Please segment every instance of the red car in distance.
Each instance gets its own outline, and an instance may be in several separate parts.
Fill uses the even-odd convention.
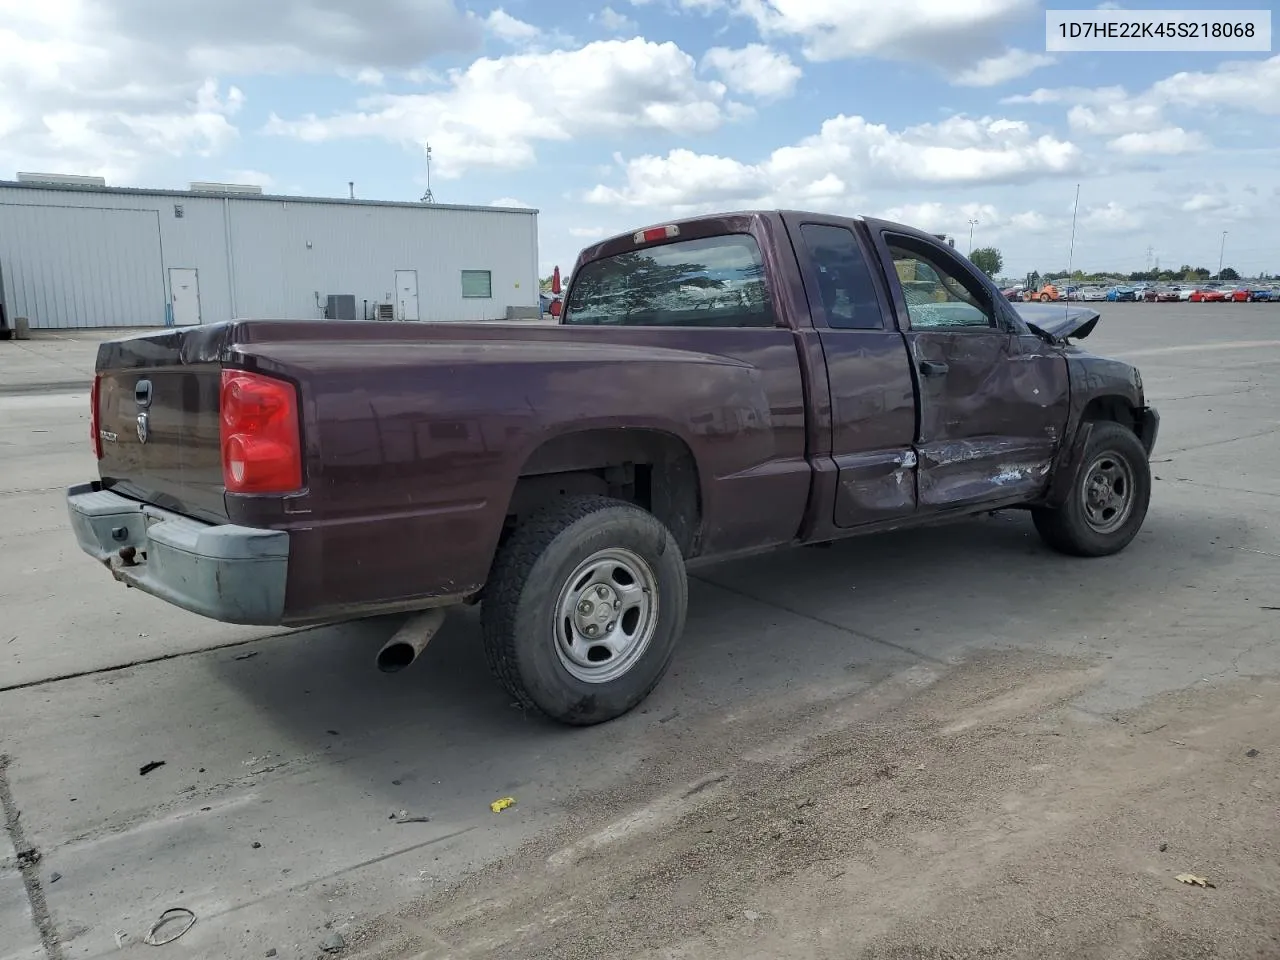
[[[1188,299],[1191,302],[1227,302],[1227,296],[1222,290],[1216,289],[1194,289]]]

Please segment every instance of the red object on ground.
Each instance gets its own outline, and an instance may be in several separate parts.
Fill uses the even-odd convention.
[[[562,291],[562,283],[561,278],[560,269],[557,265],[553,271],[551,290],[552,295],[560,295]]]

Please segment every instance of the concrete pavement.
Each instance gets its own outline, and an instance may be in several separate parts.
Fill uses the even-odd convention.
[[[937,530],[875,537],[704,569],[693,581],[688,632],[672,671],[639,712],[603,727],[568,731],[522,715],[486,675],[473,612],[453,618],[410,672],[390,678],[374,672],[372,657],[395,623],[374,621],[266,637],[267,631],[218,625],[122,588],[78,550],[66,526],[61,489],[93,474],[87,434],[87,387],[59,387],[92,370],[92,350],[81,341],[0,342],[0,751],[13,758],[6,777],[28,839],[41,853],[38,878],[61,940],[50,952],[72,958],[149,952],[140,939],[165,907],[188,906],[199,921],[170,951],[180,956],[315,956],[322,940],[510,852],[520,841],[556,828],[576,796],[644,778],[647,757],[806,702],[839,695],[857,701],[884,679],[920,663],[941,671],[979,649],[1016,648],[1094,658],[1105,664],[1103,678],[1075,702],[1099,718],[1167,690],[1280,671],[1275,635],[1279,561],[1280,305],[1109,305],[1088,347],[1137,361],[1164,421],[1153,467],[1158,479],[1145,532],[1119,557],[1081,563],[1045,551],[1024,515],[1007,514]],[[11,849],[0,848],[0,958],[44,956]],[[487,804],[503,794],[517,796],[517,806],[496,817]],[[431,821],[401,824],[390,819],[402,811]]]

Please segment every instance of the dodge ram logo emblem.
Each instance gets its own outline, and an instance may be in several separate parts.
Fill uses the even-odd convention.
[[[140,443],[144,444],[148,441],[149,435],[149,420],[147,412],[144,412],[137,415],[137,435]]]

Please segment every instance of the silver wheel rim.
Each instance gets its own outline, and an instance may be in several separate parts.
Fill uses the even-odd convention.
[[[656,578],[649,564],[637,554],[625,548],[609,548],[595,553],[579,564],[560,592],[554,629],[556,650],[562,665],[573,677],[583,682],[597,684],[612,682],[627,673],[645,653],[656,629],[658,613],[658,595]]]
[[[1085,481],[1081,490],[1081,495],[1084,518],[1091,529],[1100,534],[1109,534],[1121,527],[1128,519],[1132,512],[1135,494],[1134,472],[1128,461],[1123,457],[1108,450],[1095,458],[1085,473]]]

